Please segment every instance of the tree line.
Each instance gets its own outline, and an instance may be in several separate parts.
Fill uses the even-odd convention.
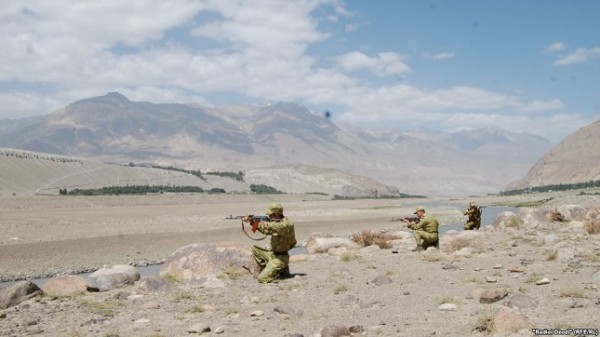
[[[500,194],[498,195],[505,196],[534,193],[540,192],[559,191],[579,189],[583,189],[596,187],[600,187],[600,180],[589,180],[591,181],[577,183],[567,184],[555,184],[539,186],[529,187],[524,188],[520,189],[508,190],[498,193]]]

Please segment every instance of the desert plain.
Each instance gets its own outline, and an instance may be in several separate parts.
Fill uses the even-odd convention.
[[[168,194],[135,196],[2,196],[0,202],[0,277],[3,282],[91,272],[104,266],[127,264],[138,267],[161,263],[180,247],[196,243],[240,242],[250,248],[254,243],[242,233],[239,220],[226,220],[229,215],[262,214],[271,202],[283,203],[286,215],[294,221],[299,246],[303,246],[317,233],[343,238],[365,230],[383,233],[402,233],[386,250],[374,245],[357,249],[340,247],[321,253],[310,254],[302,250],[291,258],[292,277],[272,284],[258,284],[251,274],[224,277],[222,287],[204,287],[173,280],[170,290],[142,291],[138,283],[103,292],[87,292],[75,296],[59,297],[40,295],[0,311],[0,334],[8,336],[186,336],[191,335],[250,336],[533,336],[536,332],[569,333],[573,335],[595,335],[600,327],[600,235],[585,229],[600,211],[598,190],[584,192],[570,191],[507,197],[493,196],[458,198],[332,200],[329,196],[315,194],[251,195],[199,194]],[[520,225],[508,226],[496,219],[484,221],[482,231],[465,233],[460,230],[442,235],[439,249],[413,253],[414,241],[409,231],[394,219],[411,215],[416,205],[423,205],[444,225],[465,222],[463,212],[470,200],[489,207],[484,212],[492,212],[495,206],[512,206]],[[559,210],[574,215],[562,221],[555,221],[545,216]]]

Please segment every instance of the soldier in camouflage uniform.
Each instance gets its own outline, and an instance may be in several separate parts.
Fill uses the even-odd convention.
[[[258,225],[257,230],[266,235],[271,235],[271,249],[267,249],[257,246],[253,246],[251,250],[253,256],[261,271],[257,278],[260,283],[268,283],[273,281],[278,278],[289,277],[289,256],[288,251],[296,245],[295,232],[293,222],[283,215],[283,207],[279,204],[271,204],[266,213],[270,221],[261,221]]]
[[[476,205],[474,201],[470,202],[469,207],[464,213],[464,215],[468,216],[467,222],[466,222],[464,226],[463,225],[464,230],[479,230],[481,222],[481,208]]]
[[[417,207],[414,212],[417,216],[419,220],[417,223],[407,221],[407,227],[413,230],[413,232],[417,246],[414,251],[426,250],[429,247],[439,247],[439,231],[438,233],[439,224],[436,218],[426,213],[424,207]]]

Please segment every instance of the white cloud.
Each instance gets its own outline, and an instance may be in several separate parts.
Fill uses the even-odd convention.
[[[455,53],[451,52],[443,52],[435,54],[431,55],[429,54],[423,55],[426,57],[436,60],[444,60],[453,58],[456,56]]]
[[[342,55],[337,58],[338,64],[341,68],[350,71],[362,69],[368,69],[378,76],[396,75],[412,71],[402,60],[402,58],[399,54],[390,52],[381,53],[376,57],[370,57],[360,52],[353,52]]]
[[[531,112],[545,111],[558,110],[562,109],[565,107],[563,103],[560,99],[551,99],[553,100],[545,101],[535,100],[522,106],[520,111]]]
[[[545,53],[549,53],[558,52],[564,50],[566,47],[564,43],[560,42],[555,42],[551,44],[546,48],[544,50]]]
[[[175,0],[164,2],[145,0],[130,2],[119,0],[53,0],[8,1],[0,7],[0,44],[4,46],[0,59],[0,80],[5,87],[11,85],[26,89],[0,93],[0,118],[38,115],[48,113],[76,100],[118,91],[135,101],[168,102],[194,102],[208,105],[210,94],[232,92],[269,101],[283,100],[311,104],[340,105],[348,108],[342,119],[355,121],[378,120],[410,121],[416,119],[440,123],[462,113],[486,124],[493,118],[510,121],[510,112],[546,111],[564,109],[564,104],[557,99],[527,101],[519,97],[466,85],[430,90],[411,84],[370,86],[353,71],[366,70],[386,81],[395,79],[386,77],[412,72],[401,54],[394,52],[348,53],[333,59],[338,62],[329,68],[308,53],[311,46],[329,40],[331,35],[319,29],[319,20],[314,15],[319,12],[328,25],[352,25],[356,28],[370,23],[347,23],[341,18],[355,15],[345,9],[344,2],[333,0],[255,0],[250,7],[244,0]],[[446,59],[456,56],[449,51],[430,56],[435,59]],[[596,55],[598,47],[579,52],[587,58]],[[210,14],[211,19],[200,21],[199,13]],[[332,12],[340,18],[333,21]],[[522,116],[524,122],[532,116]],[[325,12],[316,10],[327,6]]]
[[[561,57],[552,64],[556,66],[565,65],[579,63],[584,63],[589,59],[595,57],[600,57],[600,47],[589,48],[579,48],[574,52],[567,55]]]

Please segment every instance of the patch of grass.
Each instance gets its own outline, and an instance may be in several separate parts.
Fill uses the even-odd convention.
[[[474,330],[480,332],[487,334],[491,333],[494,329],[495,328],[494,319],[492,315],[490,314],[485,314],[478,316],[475,325]]]
[[[335,295],[336,294],[337,294],[348,291],[349,289],[349,287],[347,285],[343,284],[337,284],[333,291]]]
[[[564,288],[566,289],[561,289],[560,293],[560,297],[583,298],[584,298],[584,292],[582,289],[578,288]]]
[[[162,274],[162,279],[163,278],[168,281],[174,283],[183,283],[183,280],[179,277],[171,273],[167,273],[163,275]]]
[[[357,255],[353,252],[344,252],[339,256],[339,260],[344,262],[348,262],[356,259],[357,257]]]
[[[184,300],[187,300],[194,299],[194,295],[191,294],[191,293],[183,291],[178,291],[174,293],[173,298],[176,302],[180,302]]]
[[[80,302],[82,306],[83,306],[89,309],[93,312],[100,315],[107,317],[111,317],[115,316],[115,310],[123,305],[123,301],[115,299],[111,299],[104,301],[94,301],[87,299],[85,299]]]
[[[526,281],[524,282],[529,283],[533,283],[541,279],[541,276],[538,274],[534,272],[535,273],[530,274]]]
[[[467,276],[464,281],[467,282],[471,282],[479,284],[483,284],[486,283],[484,279],[482,277],[475,275],[469,275],[471,276]]]
[[[470,245],[470,240],[469,240],[465,238],[454,238],[450,240],[450,248],[452,252],[457,251]]]
[[[456,304],[456,300],[453,296],[447,295],[443,297],[442,297],[439,302],[440,306],[442,304],[446,304],[450,303],[452,304]]]
[[[186,313],[190,313],[194,314],[197,313],[201,313],[205,311],[203,307],[200,305],[194,305],[194,306],[187,308],[183,311]]]
[[[559,251],[556,250],[552,251],[548,254],[547,261],[555,261],[558,257],[558,252]]]
[[[386,270],[385,274],[386,276],[390,276],[395,274],[395,272],[390,270]]]
[[[247,275],[249,273],[244,269],[236,266],[230,262],[227,266],[223,268],[221,272],[217,276],[217,278],[221,279],[225,279],[236,280],[243,276]]]

